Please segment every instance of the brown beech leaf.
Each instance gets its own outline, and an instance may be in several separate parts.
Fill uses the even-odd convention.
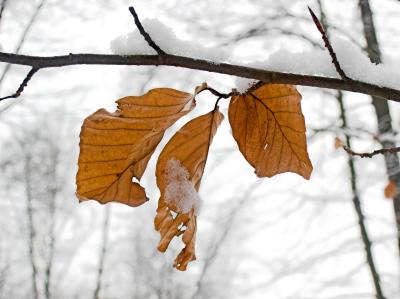
[[[134,177],[140,181],[150,158],[163,136],[166,129],[181,117],[185,115],[195,107],[194,95],[168,88],[156,88],[141,96],[133,96],[125,97],[117,101],[118,111],[111,113],[103,109],[99,110],[85,119],[81,129],[80,140],[80,151],[76,181],[77,185],[77,195],[80,200],[96,200],[102,204],[114,201],[133,206],[141,205],[147,200],[144,188],[137,183],[132,181]],[[196,93],[204,89],[206,84],[196,89]]]
[[[344,144],[343,145],[343,141],[338,137],[335,137],[334,144],[334,148],[337,149],[342,148]]]
[[[174,263],[174,267],[181,271],[185,271],[189,262],[196,259],[195,250],[196,219],[199,206],[199,199],[197,194],[200,184],[208,154],[209,147],[219,125],[223,119],[223,115],[219,112],[218,108],[204,115],[198,117],[190,121],[181,128],[171,139],[164,148],[161,153],[158,160],[156,170],[157,184],[161,192],[155,219],[155,229],[160,232],[161,238],[158,248],[161,252],[165,252],[173,238],[183,234],[182,239],[185,246],[177,257]]]
[[[388,199],[394,199],[396,197],[397,193],[397,189],[396,182],[394,180],[390,180],[386,187],[385,186],[384,192],[384,196]]]
[[[305,123],[300,104],[301,96],[294,86],[278,84],[257,85],[244,94],[233,95],[229,107],[229,119],[234,137],[241,152],[249,163],[255,168],[255,173],[260,177],[271,177],[282,172],[294,172],[309,180],[313,168],[307,152],[307,148],[305,132]]]

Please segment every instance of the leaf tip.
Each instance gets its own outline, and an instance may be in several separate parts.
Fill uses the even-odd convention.
[[[398,192],[397,188],[396,183],[394,180],[390,180],[388,184],[387,185],[384,190],[384,194],[385,198],[390,199],[394,199],[396,196]]]
[[[334,147],[335,149],[339,149],[343,147],[344,143],[343,142],[340,138],[336,136],[334,142]]]
[[[208,86],[206,82],[204,82],[200,85],[195,87],[195,95],[196,95],[204,90],[208,88]]]

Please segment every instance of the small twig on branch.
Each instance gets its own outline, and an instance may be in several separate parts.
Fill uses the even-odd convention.
[[[343,144],[342,147],[347,153],[353,156],[358,156],[362,158],[371,158],[374,156],[379,154],[394,153],[400,152],[400,147],[385,148],[373,151],[374,152],[367,152],[361,153],[353,151],[352,149]]]
[[[234,94],[234,92],[226,93],[222,93],[218,91],[211,87],[207,87],[202,90],[206,90],[208,91],[214,95],[220,98],[226,99],[230,97]]]
[[[132,6],[128,8],[133,17],[136,25],[140,33],[144,38],[150,47],[152,47],[157,53],[160,57],[161,57],[167,54],[167,53],[162,50],[154,41],[150,36],[145,30],[141,23],[137,14],[134,8]]]
[[[1,4],[0,11],[0,20],[2,20],[3,13],[5,9],[7,2],[7,0],[3,0]]]
[[[315,14],[309,6],[308,9],[314,22],[314,23],[321,34],[326,47],[332,59],[332,63],[333,63],[337,72],[343,80],[349,80],[350,78],[346,76],[345,72],[343,70],[340,65],[339,61],[338,61],[336,53],[335,53],[324,28],[319,20]]]
[[[0,98],[0,101],[11,98],[18,98],[24,90],[28,83],[39,69],[35,68],[32,68],[25,77],[17,90],[14,94],[4,97]]]

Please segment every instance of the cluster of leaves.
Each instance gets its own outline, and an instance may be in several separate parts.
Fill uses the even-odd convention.
[[[102,109],[87,117],[82,125],[80,145],[79,168],[77,175],[77,195],[80,200],[96,200],[101,203],[118,202],[134,207],[141,205],[147,201],[145,190],[139,183],[149,160],[163,136],[166,129],[195,108],[195,96],[209,87],[204,84],[196,88],[194,95],[168,88],[160,88],[154,89],[141,96],[128,96],[117,101],[118,109],[114,114]],[[260,177],[270,177],[283,172],[294,172],[309,180],[312,168],[307,151],[304,118],[301,111],[301,96],[294,86],[278,84],[264,84],[260,82],[243,94],[232,92],[228,112],[233,136],[237,143],[240,151],[249,163],[254,167],[256,175]],[[166,191],[168,187],[168,161],[178,161],[186,173],[185,178],[198,193],[210,146],[217,129],[224,117],[220,111],[217,102],[214,109],[208,113],[190,120],[170,139],[159,156],[156,169],[157,184],[160,190],[160,197],[154,223],[161,236],[158,248],[161,252],[165,252],[173,238],[182,235],[184,247],[174,262],[174,267],[180,270],[186,270],[188,263],[196,259],[195,252],[196,221],[197,215],[194,205],[187,213],[177,202],[166,200]]]

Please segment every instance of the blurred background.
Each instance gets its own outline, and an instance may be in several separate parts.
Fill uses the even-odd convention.
[[[79,204],[75,194],[75,179],[79,149],[79,131],[84,118],[100,108],[115,111],[114,101],[124,96],[142,94],[153,87],[170,87],[189,92],[204,81],[222,92],[229,92],[236,85],[234,77],[171,67],[71,66],[39,71],[20,98],[2,101],[0,107],[0,298],[166,298],[268,298],[325,299],[400,298],[399,250],[393,200],[384,198],[384,189],[389,181],[387,173],[396,174],[399,170],[398,156],[377,156],[372,159],[350,159],[344,151],[334,147],[335,136],[351,144],[355,150],[369,151],[398,142],[400,105],[372,99],[364,95],[312,88],[298,87],[303,96],[302,106],[306,121],[309,152],[315,169],[309,182],[294,174],[283,174],[273,178],[258,179],[239,151],[231,135],[227,118],[214,137],[200,192],[204,205],[198,218],[197,261],[190,263],[187,272],[179,272],[171,266],[181,246],[176,240],[164,255],[156,251],[159,235],[152,228],[159,193],[155,183],[154,170],[157,154],[174,132],[192,117],[213,109],[215,98],[205,93],[197,98],[198,107],[168,131],[141,180],[150,198],[149,202],[137,208],[116,204],[101,205],[91,201]],[[119,0],[2,0],[0,5],[0,44],[4,52],[51,56],[72,53],[111,53],[110,40],[136,29],[127,6],[134,5],[141,19],[155,18],[173,29],[179,38],[224,51],[232,62],[245,63],[265,59],[280,47],[296,53],[324,46],[307,10],[307,5],[311,6],[327,28],[330,36],[338,36],[348,40],[365,51],[375,62],[399,59],[400,41],[400,0],[240,0],[236,1],[208,0],[199,1]],[[4,96],[14,92],[27,72],[28,68],[2,64],[0,70],[0,95]],[[227,116],[227,101],[221,101],[221,110]],[[365,10],[365,3],[370,5],[370,11]],[[373,32],[378,41],[371,40]]]

